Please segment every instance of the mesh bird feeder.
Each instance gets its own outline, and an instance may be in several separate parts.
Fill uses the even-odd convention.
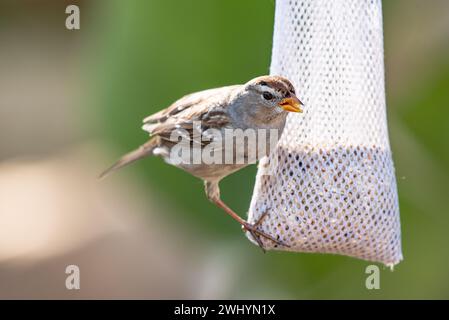
[[[395,176],[388,136],[386,113],[384,76],[382,11],[381,0],[276,0],[276,7],[271,68],[271,74],[285,76],[294,83],[298,95],[305,105],[303,114],[292,114],[288,116],[286,127],[276,149],[267,157],[260,161],[254,192],[249,211],[249,222],[253,223],[268,209],[268,214],[259,226],[261,230],[286,243],[290,247],[280,247],[268,240],[261,239],[266,249],[341,254],[393,266],[402,260],[399,211]]]

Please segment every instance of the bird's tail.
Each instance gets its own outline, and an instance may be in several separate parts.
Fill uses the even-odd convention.
[[[140,159],[153,154],[153,150],[157,147],[157,138],[152,138],[147,142],[136,149],[128,153],[123,156],[115,163],[110,167],[104,171],[99,175],[99,180],[105,177],[111,173],[119,169]]]

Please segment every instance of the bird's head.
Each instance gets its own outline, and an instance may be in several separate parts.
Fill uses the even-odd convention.
[[[250,107],[258,106],[258,112],[265,112],[279,114],[287,112],[302,112],[301,106],[304,104],[297,98],[294,87],[288,79],[280,76],[262,76],[251,80],[244,85],[244,91],[247,99],[251,101]]]

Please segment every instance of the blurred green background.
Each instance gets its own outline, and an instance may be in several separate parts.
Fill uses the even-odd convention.
[[[57,256],[46,255],[26,264],[26,250],[23,256],[11,255],[2,262],[0,254],[0,280],[9,281],[7,287],[0,287],[0,297],[76,297],[249,298],[326,299],[343,298],[425,298],[449,298],[448,204],[449,156],[449,3],[445,1],[394,0],[383,2],[387,100],[390,137],[396,169],[400,201],[404,260],[392,272],[381,265],[381,290],[365,289],[365,267],[371,263],[341,256],[275,252],[264,254],[245,239],[237,224],[205,199],[202,182],[156,158],[140,162],[109,179],[108,184],[118,185],[105,201],[112,203],[122,198],[121,217],[139,211],[139,223],[149,227],[140,233],[147,234],[154,228],[164,230],[148,250],[144,237],[131,241],[128,246],[116,246],[129,234],[120,233],[104,258],[89,264],[96,251],[88,246],[94,242],[58,251]],[[37,2],[29,1],[2,1],[0,8],[0,29],[5,49],[0,55],[1,65],[9,71],[0,76],[0,94],[0,121],[2,137],[0,159],[9,163],[23,159],[44,159],[49,157],[79,159],[96,159],[86,163],[91,173],[99,172],[117,157],[142,143],[147,136],[140,128],[142,118],[164,107],[184,94],[201,89],[244,82],[269,71],[275,2],[271,0],[221,1],[200,0],[190,1],[50,1]],[[91,285],[75,294],[50,287],[45,293],[20,281],[20,275],[36,272],[54,280],[55,287],[63,277],[52,264],[77,263],[76,256],[84,262]],[[253,165],[222,181],[222,195],[225,202],[244,216],[248,208],[257,169]],[[72,3],[81,7],[81,31],[69,31],[64,28],[65,6]],[[134,251],[118,272],[116,263],[124,251]],[[181,285],[163,271],[166,266],[182,276]],[[164,262],[147,276],[142,270],[158,261]],[[166,287],[154,285],[152,276],[161,274]],[[94,275],[100,269],[109,274],[96,283]],[[70,153],[74,146],[87,144],[89,148]],[[94,228],[90,213],[86,218],[88,228]],[[131,200],[139,209],[126,206]],[[163,260],[168,252],[174,252],[170,258]],[[171,243],[170,248],[166,252],[161,248]],[[73,235],[84,232],[81,226]],[[82,179],[79,183],[81,190],[85,187]],[[63,193],[69,198],[77,195]],[[146,206],[162,208],[150,210]]]

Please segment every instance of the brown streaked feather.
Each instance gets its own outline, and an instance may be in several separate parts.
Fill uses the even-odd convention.
[[[234,89],[241,87],[241,85],[235,85],[197,92],[186,96],[176,101],[172,105],[165,109],[144,119],[144,124],[143,129],[148,132],[153,136],[157,136],[169,142],[173,131],[178,130],[185,130],[192,141],[193,141],[194,130],[204,131],[211,128],[220,129],[227,126],[231,120],[226,112],[226,106],[228,103],[228,98]],[[194,122],[201,122],[201,128],[194,128]],[[209,144],[212,141],[203,141],[203,145]]]
[[[123,156],[115,163],[110,167],[100,174],[99,179],[101,179],[105,177],[109,174],[115,171],[144,157],[152,155],[153,150],[157,147],[159,143],[159,138],[155,137],[149,140],[149,141],[142,145],[138,148],[130,152]]]
[[[228,126],[231,122],[231,120],[226,112],[225,108],[215,108],[212,110],[194,110],[200,112],[193,113],[189,113],[189,118],[182,118],[177,121],[172,121],[168,120],[164,122],[157,124],[151,132],[151,136],[157,136],[166,141],[171,141],[171,136],[174,131],[178,130],[179,134],[193,142],[200,142],[195,140],[195,134],[197,137],[205,131],[209,129],[216,129],[220,130]],[[212,140],[201,141],[201,145],[206,145],[212,142]],[[195,127],[195,122],[198,122],[199,127]]]
[[[217,103],[221,103],[224,95],[232,91],[233,88],[237,88],[242,85],[235,85],[233,86],[229,86],[205,90],[186,95],[178,100],[168,107],[156,113],[145,118],[143,121],[144,124],[150,124],[163,122],[172,117],[183,117],[184,112],[194,106],[202,105],[205,103],[213,103],[213,99],[217,101]]]

